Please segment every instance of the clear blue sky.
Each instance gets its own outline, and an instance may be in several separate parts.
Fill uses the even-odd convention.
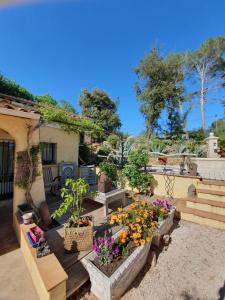
[[[52,1],[48,3],[30,5],[6,6],[0,8],[0,72],[9,78],[15,80],[35,94],[49,93],[58,100],[63,99],[70,100],[78,109],[78,99],[82,88],[86,87],[90,89],[97,87],[104,89],[114,98],[120,96],[119,111],[123,125],[122,130],[136,134],[144,129],[144,121],[138,109],[138,105],[134,91],[134,84],[137,79],[133,69],[144,55],[156,44],[160,45],[166,51],[179,51],[196,48],[208,37],[220,35],[225,35],[225,0],[191,0],[187,1],[175,0],[97,0]],[[211,123],[217,114],[218,118],[223,116],[223,108],[215,103],[206,105],[206,124]],[[189,128],[197,128],[200,124],[200,113],[197,106],[189,118]]]

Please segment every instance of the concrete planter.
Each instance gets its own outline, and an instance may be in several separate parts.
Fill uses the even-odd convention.
[[[120,298],[128,288],[145,264],[147,259],[150,248],[151,242],[150,242],[145,245],[137,247],[134,251],[115,272],[109,278],[97,268],[92,262],[95,258],[95,254],[96,253],[92,252],[84,258],[83,257],[82,262],[89,274],[91,282],[91,290],[94,295],[101,300],[115,300]],[[113,237],[116,238],[118,233]]]
[[[158,247],[159,247],[160,243],[161,237],[169,232],[173,225],[174,214],[175,212],[175,208],[174,207],[169,213],[167,218],[159,223],[158,228],[158,234],[152,238],[152,244]]]

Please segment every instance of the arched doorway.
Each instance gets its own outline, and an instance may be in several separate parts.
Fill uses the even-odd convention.
[[[7,132],[1,129],[0,130],[0,214],[1,218],[0,235],[0,255],[12,250],[16,248],[18,245],[17,241],[13,227],[13,191],[14,169],[15,147],[15,142],[12,136]]]

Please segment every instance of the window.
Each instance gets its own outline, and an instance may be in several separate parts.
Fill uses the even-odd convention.
[[[47,164],[55,164],[56,162],[56,144],[54,143],[41,143],[41,152],[42,160],[42,164],[46,165]]]

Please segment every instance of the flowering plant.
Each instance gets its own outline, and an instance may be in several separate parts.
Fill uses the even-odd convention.
[[[166,218],[168,214],[174,207],[171,203],[171,202],[165,199],[157,199],[153,201],[154,208],[158,216],[158,220],[160,221]]]
[[[118,243],[127,245],[128,241],[132,241],[136,246],[144,245],[146,242],[150,242],[153,235],[157,227],[157,222],[154,215],[153,206],[144,201],[136,201],[135,203],[131,204],[127,210],[125,211],[121,208],[118,209],[118,212],[112,214],[110,221],[110,225],[121,225],[127,227],[119,233],[118,239]]]
[[[94,238],[93,246],[93,250],[94,250],[96,254],[96,258],[101,266],[110,264],[113,260],[115,258],[120,255],[120,249],[118,245],[119,244],[116,244],[113,237],[109,236],[109,234],[107,230],[105,230],[104,233],[104,237],[102,237]]]
[[[153,201],[153,205],[156,206],[158,206],[166,209],[168,212],[172,210],[174,207],[170,201],[166,199],[157,199]]]

